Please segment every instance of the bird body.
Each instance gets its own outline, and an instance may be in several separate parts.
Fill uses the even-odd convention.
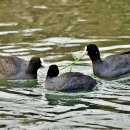
[[[90,57],[92,61],[93,67],[93,71],[96,76],[103,78],[116,78],[122,76],[122,75],[130,73],[130,53],[126,52],[121,54],[117,54],[108,56],[106,58],[102,59],[100,57],[100,53],[96,45],[92,44],[89,44],[87,47],[88,54]]]
[[[37,76],[37,70],[41,67],[41,63],[40,58],[36,57],[31,58],[31,60],[30,61],[26,61],[18,57],[10,56],[0,56],[0,79],[27,79],[36,78]],[[30,69],[32,69],[32,72],[34,68],[35,72],[36,73],[31,72]],[[32,65],[33,61],[35,65],[34,66]]]
[[[50,90],[67,91],[81,90],[85,89],[92,90],[92,89],[95,85],[96,84],[96,80],[92,78],[91,77],[78,72],[67,72],[63,74],[62,74],[59,76],[49,77],[49,74],[47,77],[44,83],[45,87],[46,88]],[[55,71],[54,69],[54,72],[52,71],[53,74]]]

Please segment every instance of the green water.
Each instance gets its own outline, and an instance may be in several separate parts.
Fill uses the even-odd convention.
[[[44,81],[48,67],[48,65],[53,63],[58,64],[61,68],[66,65],[72,62],[73,60],[71,52],[73,52],[76,56],[80,56],[86,45],[92,43],[98,45],[101,52],[102,57],[130,50],[130,0],[37,0],[2,0],[0,3],[0,55],[14,55],[22,58],[28,60],[33,56],[39,56],[43,58],[47,66],[42,68],[38,72],[38,80],[24,81],[12,81],[0,80],[0,130],[34,130],[63,129],[67,130],[78,129],[92,130],[111,129],[130,129],[130,76],[120,78],[120,79],[112,81],[108,81],[94,77],[92,70],[92,63],[87,55],[75,65],[74,65],[72,70],[87,74],[97,79],[98,83],[96,87],[93,91],[89,92],[84,91],[75,93],[68,93],[48,91],[42,85]],[[69,70],[69,68],[61,72],[62,73]]]

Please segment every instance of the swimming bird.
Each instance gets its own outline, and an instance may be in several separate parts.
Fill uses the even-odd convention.
[[[101,59],[100,54],[100,52],[98,48],[95,44],[89,44],[87,47],[88,56],[89,56],[92,62],[93,67],[93,71],[96,76],[107,79],[113,78],[117,78],[125,74],[126,74],[130,73],[130,52],[125,52],[120,54],[116,54],[105,57],[107,58]]]
[[[68,91],[81,90],[83,89],[92,90],[92,89],[96,84],[96,80],[92,78],[91,77],[78,72],[68,72],[64,73],[59,76],[58,77],[59,73],[59,70],[57,65],[51,65],[48,70],[46,78],[44,84],[45,88],[50,90],[63,91]]]
[[[18,57],[12,56],[0,56],[0,79],[36,79],[37,77],[37,72],[40,67],[42,67],[41,63],[42,63],[39,57],[32,57],[29,62]]]

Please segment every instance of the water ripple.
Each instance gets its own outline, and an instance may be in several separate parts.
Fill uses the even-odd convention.
[[[110,41],[110,39],[79,39],[75,38],[63,37],[55,37],[51,38],[47,38],[39,41],[43,42],[47,42],[48,43],[49,42],[61,44],[67,44],[80,43],[84,43],[89,42],[87,43],[92,42],[106,41]]]

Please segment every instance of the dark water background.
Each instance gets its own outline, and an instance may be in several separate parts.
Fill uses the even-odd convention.
[[[90,43],[94,43],[100,47],[101,55],[103,57],[112,54],[114,54],[130,50],[130,0],[0,0],[0,55],[14,55],[22,58],[28,60],[33,56],[39,56],[43,58],[47,66],[50,64],[55,63],[62,67],[72,62],[73,60],[71,52],[80,57],[85,46]],[[111,81],[107,81],[93,76],[92,70],[92,66],[89,58],[86,56],[73,67],[72,71],[78,71],[90,75],[98,80],[98,84],[94,90],[90,92],[85,91],[74,93],[67,93],[48,91],[42,86],[48,67],[42,68],[38,71],[38,80],[24,81],[10,81],[0,80],[0,130],[32,130],[55,129],[64,129],[69,130],[76,129],[94,130],[108,129],[106,130],[115,129],[130,129],[130,76]],[[68,71],[69,69],[63,71]]]

